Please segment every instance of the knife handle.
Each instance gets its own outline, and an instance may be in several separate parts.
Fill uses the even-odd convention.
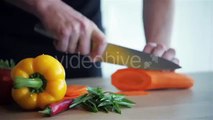
[[[45,29],[40,23],[38,25],[37,23],[34,27],[34,31],[40,34],[50,38],[52,39],[56,39],[56,37],[53,37],[55,36],[46,30]]]

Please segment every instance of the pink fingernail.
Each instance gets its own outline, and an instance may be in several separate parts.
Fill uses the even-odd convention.
[[[157,45],[157,43],[151,42],[148,43],[148,44],[153,47],[156,47]]]

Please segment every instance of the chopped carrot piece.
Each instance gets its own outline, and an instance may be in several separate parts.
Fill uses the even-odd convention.
[[[119,91],[121,92],[117,92],[116,94],[120,94],[128,96],[141,96],[148,95],[148,92],[142,91]]]
[[[65,95],[67,97],[78,97],[87,93],[87,86],[81,85],[68,85],[67,87],[67,91]]]
[[[79,97],[81,96],[64,96],[63,100],[72,99],[74,99]]]
[[[193,86],[194,82],[192,79],[187,76],[186,75],[168,71],[161,71],[147,70],[128,68],[124,69],[122,69],[115,72],[112,76],[112,84],[117,88],[122,91],[141,91],[145,90],[162,89],[172,89],[189,88]]]

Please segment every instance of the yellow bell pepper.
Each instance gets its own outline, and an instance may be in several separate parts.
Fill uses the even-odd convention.
[[[43,109],[46,106],[54,102],[61,100],[64,96],[66,92],[67,87],[65,79],[65,71],[63,67],[59,61],[51,56],[47,55],[41,55],[34,58],[27,58],[22,60],[13,68],[11,72],[11,76],[14,82],[14,86],[12,90],[12,96],[16,103],[20,105],[22,108],[30,110],[34,109],[39,108]]]

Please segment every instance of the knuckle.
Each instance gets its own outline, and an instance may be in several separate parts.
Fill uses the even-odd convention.
[[[165,50],[165,46],[162,44],[158,44],[157,48],[160,49],[161,49]]]
[[[91,21],[86,18],[87,17],[82,17],[81,21],[80,22],[80,26],[82,31],[86,31],[90,30],[91,26],[90,28],[91,24]]]
[[[72,33],[77,33],[78,32],[80,28],[80,24],[78,22],[76,23],[72,26],[73,31],[72,29]]]
[[[71,30],[67,28],[61,28],[63,29],[59,30],[59,38],[62,39],[66,38],[70,36]]]
[[[80,32],[80,27],[79,23],[76,23],[72,25],[70,32],[70,36],[79,36]]]

